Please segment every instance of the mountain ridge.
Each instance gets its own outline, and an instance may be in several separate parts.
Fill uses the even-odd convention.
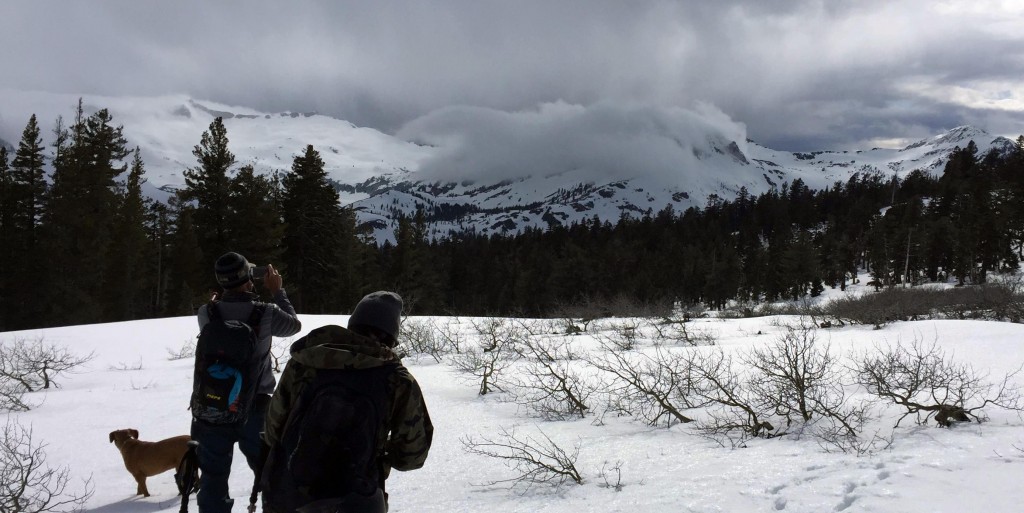
[[[423,208],[431,237],[445,237],[464,232],[498,234],[571,223],[596,216],[613,222],[621,216],[641,216],[670,206],[677,211],[704,204],[711,198],[731,199],[743,189],[754,196],[798,179],[816,190],[861,172],[901,176],[916,169],[938,175],[950,151],[974,139],[981,155],[993,149],[1004,153],[1014,146],[1013,141],[972,126],[961,126],[898,148],[874,148],[870,150],[793,152],[769,149],[741,136],[746,132],[691,112],[665,114],[654,110],[611,107],[545,106],[529,116],[533,127],[546,114],[559,121],[530,132],[498,131],[494,139],[420,136],[412,132],[401,138],[317,113],[268,112],[198,100],[180,94],[146,98],[83,96],[86,113],[107,107],[131,144],[140,146],[147,171],[146,195],[164,201],[184,183],[182,171],[196,165],[191,151],[215,116],[223,117],[237,165],[251,164],[261,173],[290,171],[292,159],[310,143],[319,151],[344,203],[354,207],[359,222],[371,228],[377,242],[392,241],[398,215],[411,216]],[[0,94],[0,140],[17,140],[30,114],[36,114],[46,134],[50,133],[47,121],[70,116],[79,96],[2,90]],[[429,173],[464,166],[463,176]],[[480,144],[457,143],[464,138]],[[633,160],[619,155],[631,152]]]

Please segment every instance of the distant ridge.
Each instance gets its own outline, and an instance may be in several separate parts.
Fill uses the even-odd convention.
[[[429,236],[441,238],[469,230],[478,234],[513,233],[529,228],[568,224],[596,216],[613,222],[622,216],[641,216],[670,206],[677,211],[706,204],[709,198],[732,199],[742,188],[754,196],[798,179],[816,190],[861,172],[901,176],[918,169],[934,174],[941,171],[951,150],[973,140],[983,155],[992,149],[1003,153],[1015,147],[1013,141],[971,126],[961,126],[897,149],[875,148],[871,150],[792,152],[774,150],[696,122],[681,128],[667,124],[658,112],[647,110],[631,112],[640,128],[614,127],[624,151],[656,144],[670,160],[659,174],[646,169],[626,168],[598,173],[587,167],[587,162],[603,163],[601,157],[579,152],[582,164],[553,169],[513,137],[496,145],[510,157],[498,161],[508,172],[483,170],[470,178],[443,180],[423,173],[425,162],[472,162],[481,148],[454,148],[421,140],[415,143],[331,117],[313,113],[269,113],[174,95],[148,98],[84,96],[87,113],[108,107],[132,146],[140,146],[147,171],[146,194],[164,201],[183,183],[182,170],[195,166],[192,150],[215,116],[224,117],[231,148],[239,164],[253,164],[259,173],[289,172],[293,157],[311,143],[321,154],[328,175],[337,185],[344,203],[354,206],[360,223],[372,227],[377,241],[391,239],[398,215],[412,216],[419,208],[427,214]],[[0,90],[0,142],[12,150],[31,113],[38,115],[45,140],[57,116],[70,117],[79,96]],[[575,148],[555,148],[563,161],[572,162]],[[539,163],[543,173],[531,172]]]

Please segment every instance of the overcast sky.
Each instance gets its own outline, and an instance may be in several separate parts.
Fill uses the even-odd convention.
[[[721,112],[760,144],[783,150],[844,149],[896,144],[969,123],[999,135],[1024,134],[1024,0],[850,0],[722,0],[364,1],[107,1],[3,0],[0,4],[0,87],[61,93],[146,96],[172,93],[268,111],[317,111],[394,134],[420,131],[441,112],[469,108],[492,112],[497,119],[563,106],[623,105],[674,112],[680,109]]]

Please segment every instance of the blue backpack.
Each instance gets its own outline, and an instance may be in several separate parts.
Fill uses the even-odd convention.
[[[198,337],[194,374],[194,384],[190,407],[194,419],[212,424],[231,424],[245,419],[251,406],[263,370],[262,355],[257,354],[259,325],[266,308],[266,304],[256,304],[246,322],[223,319],[216,301],[208,304],[209,321],[202,329]]]

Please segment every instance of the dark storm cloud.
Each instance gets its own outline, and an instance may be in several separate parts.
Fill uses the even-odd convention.
[[[271,111],[317,111],[390,132],[439,108],[469,106],[515,113],[558,101],[586,107],[599,103],[645,104],[653,108],[692,108],[695,102],[709,102],[748,127],[749,136],[767,146],[797,150],[852,147],[891,138],[922,137],[963,123],[974,123],[994,133],[1021,133],[1024,91],[1024,9],[1013,2],[991,0],[935,1],[705,0],[415,1],[338,2],[329,1],[179,2],[8,0],[0,3],[0,48],[0,87],[114,95],[190,94],[195,97]]]

